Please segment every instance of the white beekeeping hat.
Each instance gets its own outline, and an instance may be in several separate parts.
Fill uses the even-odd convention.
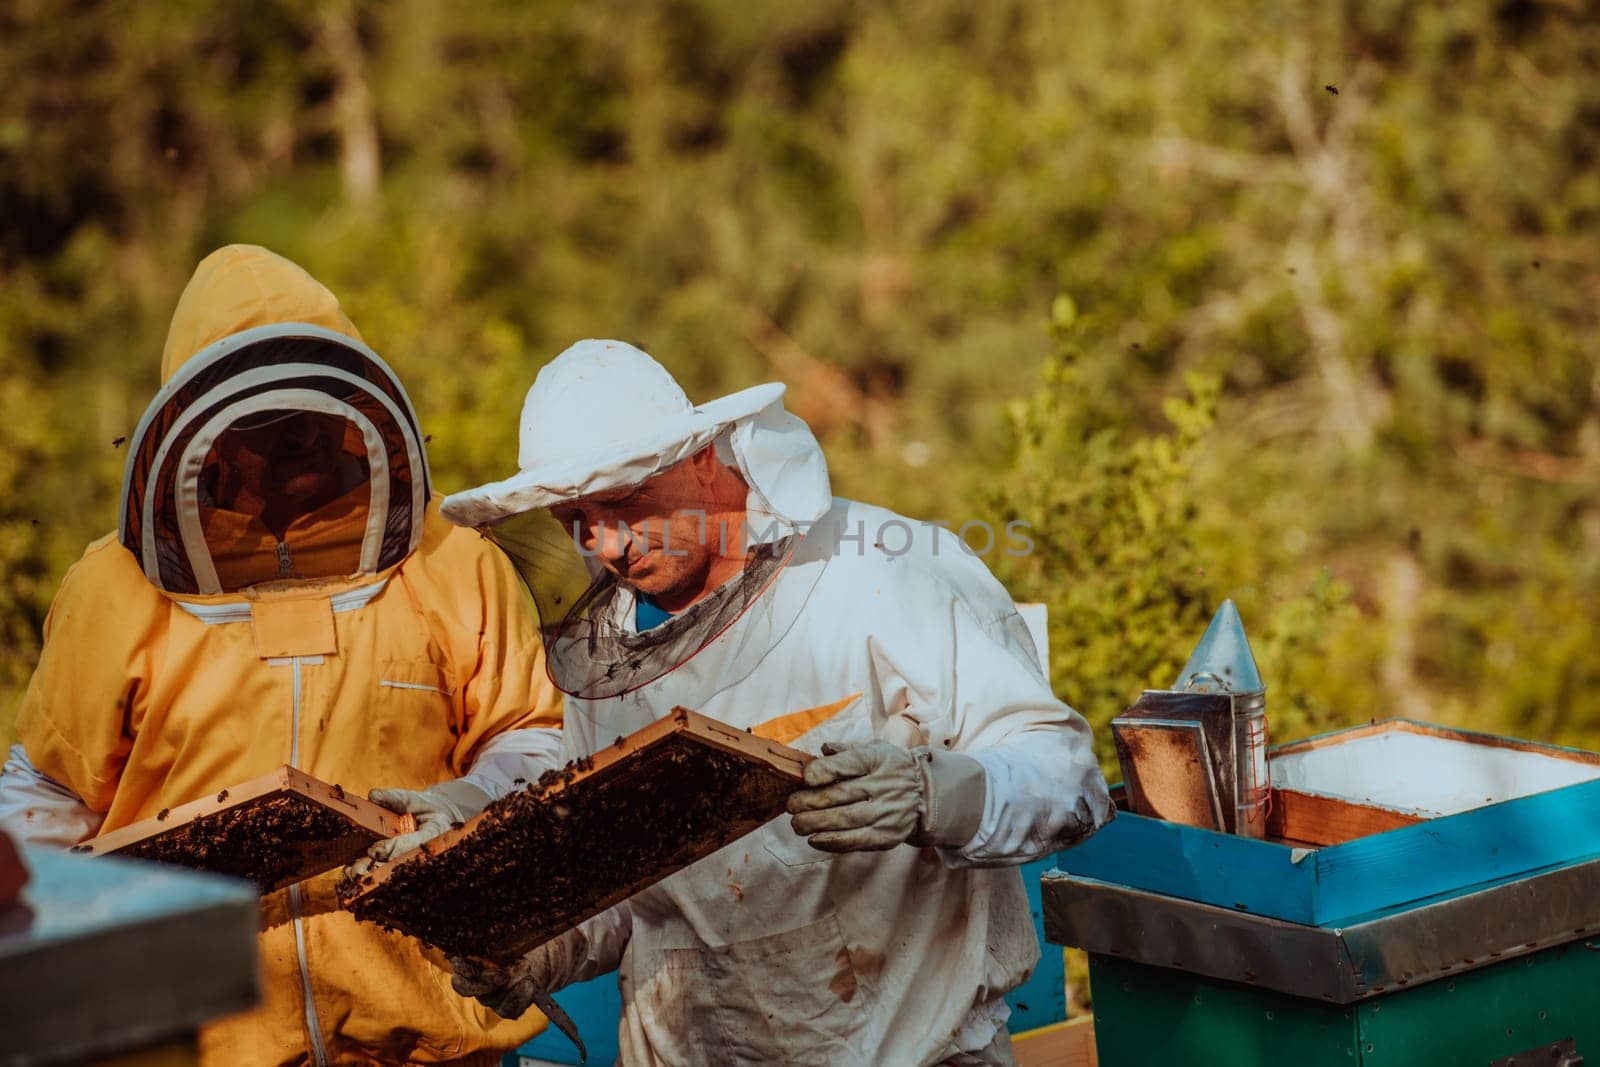
[[[441,508],[446,517],[464,526],[489,526],[522,513],[596,493],[637,484],[687,458],[726,434],[733,464],[751,489],[747,509],[753,534],[775,523],[786,533],[821,517],[832,503],[826,464],[809,427],[782,407],[783,384],[758,385],[701,405],[692,405],[681,386],[659,362],[633,346],[616,340],[585,340],[571,346],[541,370],[526,397],[521,415],[518,472],[511,477],[448,496]]]

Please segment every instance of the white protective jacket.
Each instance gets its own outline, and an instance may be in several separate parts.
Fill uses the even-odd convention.
[[[971,754],[986,768],[988,793],[980,831],[963,848],[828,854],[793,833],[785,816],[631,898],[567,935],[571,970],[557,985],[620,968],[622,1060],[629,1064],[778,1063],[844,1065],[930,1064],[991,1045],[1007,1016],[1001,996],[1027,979],[1039,956],[1018,865],[1077,842],[1108,820],[1113,812],[1085,721],[1053,695],[1023,621],[1002,586],[952,534],[863,504],[836,499],[773,584],[730,628],[682,665],[641,689],[605,700],[567,699],[562,755],[582,757],[682,705],[817,754],[824,742],[889,741]],[[631,626],[633,599],[624,593],[613,606],[620,625]]]

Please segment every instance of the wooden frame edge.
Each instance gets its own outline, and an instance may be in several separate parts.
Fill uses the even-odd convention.
[[[114,854],[121,850],[178,829],[201,818],[216,815],[280,792],[295,793],[335,811],[380,840],[415,830],[415,816],[395,813],[362,797],[346,793],[340,786],[327,783],[285,763],[269,773],[219,790],[217,794],[191,800],[165,810],[165,814],[141,820],[73,846],[76,853],[93,857]]]
[[[553,783],[540,792],[540,797],[569,788],[671,734],[685,732],[717,748],[759,760],[778,773],[797,782],[802,780],[804,767],[814,756],[752,734],[687,708],[676,706],[669,714],[577,761],[577,767],[571,777]],[[485,812],[373,870],[363,879],[359,889],[342,900],[342,905],[348,909],[379,889],[394,873],[405,865],[449,848],[470,834],[485,816]],[[631,896],[630,892],[609,901],[607,907]]]

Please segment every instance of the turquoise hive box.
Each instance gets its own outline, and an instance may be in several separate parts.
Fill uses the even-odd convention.
[[[41,846],[22,846],[21,856],[32,877],[18,905],[0,912],[0,1065],[97,1063],[110,1056],[143,1056],[142,1063],[194,1063],[194,1034],[208,1021],[254,1007],[260,1000],[258,894],[252,885],[237,880],[117,857],[88,858]]]
[[[1274,748],[1269,758],[1272,799],[1264,838],[1256,839],[1120,812],[1114,822],[1061,860],[1041,881],[1046,933],[1053,942],[1088,949],[1100,1064],[1321,1065],[1319,1064],[1562,1065],[1600,1057],[1600,754],[1392,719]]]

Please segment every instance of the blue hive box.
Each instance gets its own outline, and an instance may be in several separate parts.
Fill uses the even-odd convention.
[[[1185,1063],[1272,1064],[1565,1064],[1600,1055],[1600,765],[1597,754],[1394,719],[1280,747],[1270,755],[1273,804],[1264,841],[1123,813],[1042,879],[1047,932],[1052,941],[1088,950],[1100,1064]]]

